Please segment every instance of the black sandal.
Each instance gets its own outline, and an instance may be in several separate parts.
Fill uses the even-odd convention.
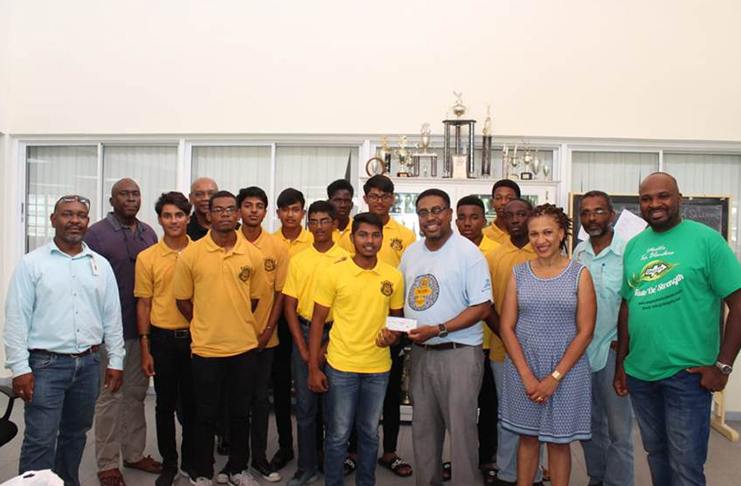
[[[452,476],[452,466],[451,462],[444,462],[442,465],[442,481],[445,482],[451,480]]]
[[[389,462],[385,461],[381,458],[378,459],[378,464],[394,473],[396,475],[400,477],[410,477],[413,473],[412,466],[409,464],[404,462],[400,457],[396,457],[396,458]],[[406,469],[408,471],[405,473],[400,470]]]
[[[484,480],[484,484],[488,486],[492,486],[496,484],[497,476],[497,470],[493,468],[488,469],[482,469],[482,472]]]
[[[348,456],[344,461],[343,464],[343,476],[348,476],[355,472],[357,465],[355,460]]]

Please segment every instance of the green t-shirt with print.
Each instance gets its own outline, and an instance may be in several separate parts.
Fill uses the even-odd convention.
[[[629,326],[630,348],[624,363],[626,374],[645,381],[655,381],[669,377],[688,367],[715,364],[719,352],[721,300],[741,287],[741,265],[722,236],[706,225],[689,220],[684,220],[669,231],[659,233],[648,228],[627,243],[624,255],[624,271],[622,294],[629,307]]]

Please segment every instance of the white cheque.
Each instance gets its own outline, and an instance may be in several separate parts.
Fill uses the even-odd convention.
[[[408,333],[411,329],[415,329],[417,326],[417,321],[414,319],[398,317],[388,316],[386,323],[386,328],[392,331],[395,331]]]

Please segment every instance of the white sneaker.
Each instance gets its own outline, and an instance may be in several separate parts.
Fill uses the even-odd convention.
[[[197,486],[212,486],[212,482],[210,479],[203,477],[199,477],[194,480],[193,478],[189,477],[189,480],[192,485]]]
[[[229,483],[234,486],[259,486],[259,484],[251,474],[246,470],[245,470],[240,473],[234,474],[229,474]]]

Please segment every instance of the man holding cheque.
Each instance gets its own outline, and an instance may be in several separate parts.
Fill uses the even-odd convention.
[[[315,305],[311,323],[309,347],[309,388],[316,393],[326,392],[325,485],[330,486],[343,485],[343,467],[353,423],[356,423],[358,435],[357,475],[355,483],[359,486],[371,486],[375,484],[375,467],[378,445],[378,424],[381,416],[391,363],[388,347],[398,339],[398,333],[385,329],[387,315],[401,316],[404,302],[403,276],[397,269],[377,259],[383,239],[383,224],[377,215],[362,213],[353,218],[351,239],[355,248],[355,255],[343,258],[328,267],[320,277],[314,295]],[[324,373],[321,368],[322,357],[320,353],[323,324],[331,308],[335,321],[330,332]]]

